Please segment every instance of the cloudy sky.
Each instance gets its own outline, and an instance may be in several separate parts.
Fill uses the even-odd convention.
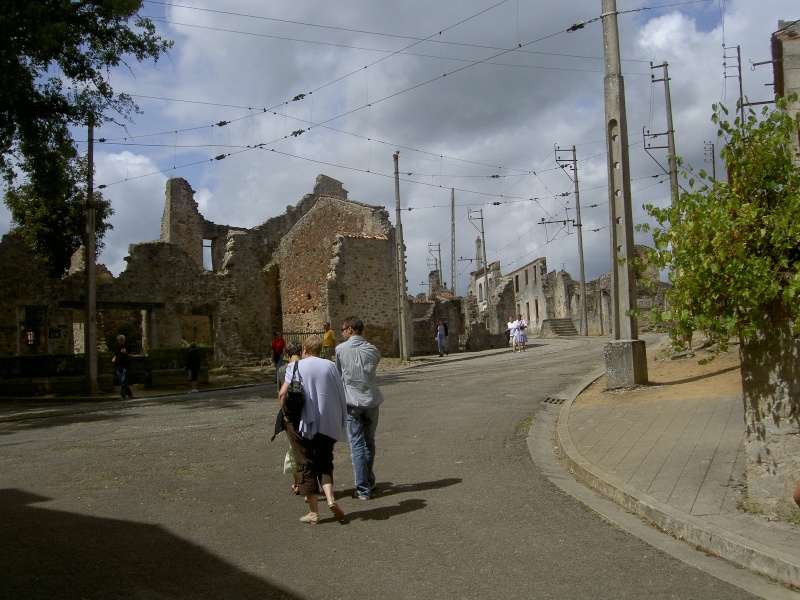
[[[556,147],[565,159],[576,146],[587,281],[609,271],[608,199],[604,130],[602,0],[573,0],[557,3],[540,0],[408,0],[391,3],[362,0],[281,2],[189,0],[145,1],[141,13],[152,18],[163,36],[176,42],[168,58],[112,72],[115,90],[132,94],[142,110],[125,129],[108,125],[96,132],[96,180],[116,211],[101,260],[115,275],[124,270],[128,244],[159,238],[166,179],[180,176],[190,181],[204,217],[214,222],[250,228],[278,215],[311,191],[318,173],[341,180],[353,200],[386,207],[395,221],[393,154],[399,151],[402,218],[408,257],[408,290],[413,295],[423,291],[440,246],[444,282],[451,283],[451,189],[455,190],[457,293],[465,293],[473,260],[482,212],[489,262],[500,261],[504,274],[543,256],[551,270],[564,268],[578,278],[577,229],[562,221],[575,218],[574,184],[556,160]],[[736,47],[741,49],[744,92],[750,101],[771,100],[772,65],[751,66],[770,59],[770,37],[781,20],[800,19],[798,0],[708,0],[689,2],[616,0],[626,97],[635,223],[647,221],[642,205],[669,202],[666,149],[645,146],[666,146],[666,136],[645,139],[644,133],[666,133],[665,99],[662,68],[650,68],[668,62],[677,154],[696,167],[711,170],[708,142],[719,144],[710,118],[715,101],[734,108],[739,95]],[[0,210],[0,234],[12,226],[4,206]],[[566,30],[579,21],[587,25],[571,33]],[[637,233],[637,243],[649,243],[645,234]]]

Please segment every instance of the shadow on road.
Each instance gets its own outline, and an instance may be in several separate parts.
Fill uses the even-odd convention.
[[[347,524],[353,521],[360,520],[386,520],[396,516],[425,508],[426,504],[425,500],[419,499],[411,499],[400,501],[397,505],[381,507],[372,509],[352,511],[346,514],[340,524]]]
[[[410,493],[438,489],[458,484],[464,481],[460,478],[447,478],[434,481],[403,484],[396,484],[392,482],[381,482],[377,483],[373,491],[373,497],[387,497],[395,494]],[[345,497],[355,495],[355,488],[350,488],[342,491],[341,496]]]
[[[78,423],[94,423],[107,421],[112,422],[120,422],[124,420],[135,419],[139,417],[130,412],[111,408],[102,412],[90,412],[39,418],[25,419],[3,423],[4,427],[0,431],[0,436],[27,430],[47,429],[72,425]]]
[[[177,537],[159,526],[114,519],[101,518],[31,506],[47,498],[16,489],[2,489],[0,493],[0,520],[2,531],[3,558],[0,562],[0,577],[4,597],[48,599],[97,598],[228,598],[232,599],[267,598],[294,599],[298,597],[227,563],[199,546]]]

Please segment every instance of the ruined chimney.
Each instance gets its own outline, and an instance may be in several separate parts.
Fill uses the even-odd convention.
[[[484,266],[483,263],[483,257],[481,237],[479,235],[476,239],[476,271],[482,270]]]
[[[429,272],[429,285],[428,298],[431,299],[435,298],[441,292],[443,287],[442,285],[440,272],[438,269]]]
[[[161,227],[161,241],[177,245],[184,249],[199,266],[203,268],[203,218],[199,212],[198,206],[194,199],[194,191],[186,180],[182,178],[170,178],[166,184],[166,198]]]
[[[346,200],[348,196],[348,191],[343,188],[343,183],[323,174],[317,176],[313,192],[315,196],[328,196]]]

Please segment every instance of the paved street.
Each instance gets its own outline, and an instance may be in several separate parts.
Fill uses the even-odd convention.
[[[755,597],[668,555],[602,519],[551,483],[532,460],[527,444],[527,425],[547,410],[546,398],[558,397],[603,363],[602,339],[536,341],[525,354],[490,354],[470,361],[448,362],[381,374],[381,385],[386,397],[378,429],[378,495],[367,503],[354,500],[347,442],[336,445],[336,490],[348,518],[341,524],[328,519],[313,527],[297,522],[307,507],[289,491],[291,478],[281,473],[287,443],[283,434],[270,443],[276,409],[274,386],[166,398],[129,407],[60,417],[0,423],[0,549],[0,598],[674,598],[734,599]]]

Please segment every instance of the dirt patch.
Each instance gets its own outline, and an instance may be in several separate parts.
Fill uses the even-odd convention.
[[[728,352],[716,354],[709,349],[701,349],[696,351],[677,354],[666,348],[662,348],[648,351],[648,384],[619,390],[605,390],[605,376],[601,377],[579,395],[575,401],[575,405],[604,404],[628,401],[636,399],[682,400],[688,398],[702,399],[724,395],[742,395],[742,390],[739,352],[739,348],[736,344],[730,348]],[[713,356],[714,360],[705,364],[698,363]]]

